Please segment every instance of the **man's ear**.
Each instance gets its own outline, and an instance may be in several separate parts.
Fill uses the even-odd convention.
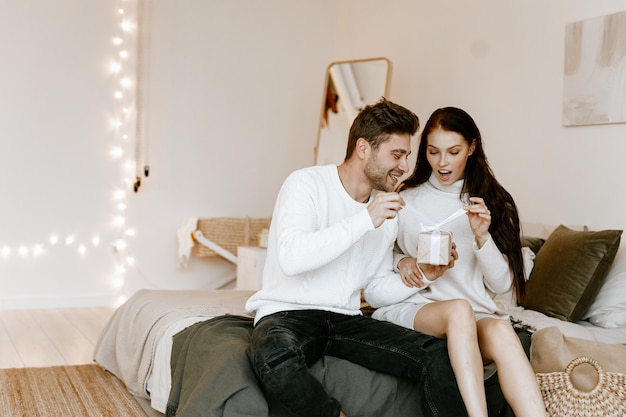
[[[357,139],[355,150],[360,158],[363,159],[367,156],[371,148],[370,144],[367,140],[363,138],[358,138],[360,139]]]

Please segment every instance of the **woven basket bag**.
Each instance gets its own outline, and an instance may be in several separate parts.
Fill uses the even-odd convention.
[[[537,373],[536,375],[543,397],[547,412],[550,417],[576,417],[580,416],[589,417],[626,417],[626,375],[615,373],[605,372],[596,360],[588,356],[581,356],[572,360],[567,366],[563,372]],[[598,374],[598,381],[596,386],[589,391],[581,391],[573,386],[570,376],[574,368],[585,363],[592,365]]]

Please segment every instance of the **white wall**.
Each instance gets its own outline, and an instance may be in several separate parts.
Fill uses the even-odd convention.
[[[150,174],[137,194],[128,193],[127,225],[138,234],[129,240],[129,253],[136,258],[136,267],[128,269],[122,288],[114,287],[116,257],[110,246],[121,234],[110,225],[116,208],[111,196],[119,181],[119,169],[108,155],[111,137],[108,120],[115,103],[107,67],[112,49],[111,38],[116,26],[115,2],[67,0],[0,1],[0,48],[3,52],[0,104],[0,185],[3,215],[0,221],[0,248],[43,243],[46,250],[41,256],[0,256],[0,308],[108,304],[141,288],[210,288],[213,281],[232,266],[194,258],[187,269],[177,268],[176,229],[190,216],[269,216],[280,184],[289,171],[312,163],[325,69],[330,61],[385,56],[394,63],[390,98],[415,110],[424,122],[436,107],[450,105],[462,106],[474,116],[482,130],[491,163],[499,179],[514,195],[526,222],[585,223],[594,228],[626,228],[621,168],[625,148],[626,124],[569,128],[561,128],[561,106],[564,24],[626,9],[623,0],[565,0],[510,2],[495,0],[349,0],[308,2],[288,0],[169,1],[152,0],[148,117]],[[46,242],[52,233],[77,236],[74,244],[51,246]],[[85,257],[76,253],[79,243],[87,245]],[[103,242],[95,248],[90,242],[95,233]]]
[[[622,0],[591,2],[584,0],[535,0],[522,2],[434,0],[391,0],[384,3],[370,0],[342,0],[340,4],[337,54],[343,57],[376,54],[388,56],[394,64],[390,98],[415,110],[424,123],[434,108],[451,105],[461,107],[473,115],[482,132],[490,162],[497,176],[513,195],[520,208],[522,220],[530,223],[569,224],[588,224],[592,229],[609,228],[626,229],[623,163],[626,152],[626,124],[563,128],[561,124],[564,36],[566,23],[626,10],[626,3]]]
[[[111,32],[114,27],[115,15],[110,2],[54,1],[21,0],[0,2],[0,49],[2,53],[2,64],[0,68],[0,189],[2,213],[0,220],[0,252],[4,247],[13,249],[10,256],[0,255],[0,307],[45,306],[54,301],[49,298],[63,297],[65,304],[82,302],[101,303],[112,290],[110,277],[112,266],[111,250],[104,243],[114,239],[117,232],[110,227],[113,207],[110,197],[116,183],[116,169],[109,155],[109,111],[114,105],[106,64],[111,52]],[[58,235],[61,243],[47,248],[51,235]],[[104,242],[98,247],[93,247],[91,240],[97,234]],[[39,256],[33,256],[33,249],[38,244],[46,251]],[[89,249],[83,258],[76,249],[83,243]],[[66,247],[64,239],[74,235],[75,244]],[[29,251],[23,256],[16,253],[22,245]]]
[[[332,1],[312,2],[294,2],[290,0],[169,1],[153,0],[152,16],[149,132],[151,174],[133,200],[131,219],[141,233],[140,241],[132,247],[141,266],[138,274],[128,276],[128,292],[134,287],[181,288],[212,287],[212,282],[235,267],[227,263],[193,258],[187,268],[178,268],[176,230],[189,217],[241,216],[270,217],[279,187],[286,176],[294,169],[312,164],[323,90],[324,72],[331,58],[335,26]]]
[[[289,171],[312,163],[325,69],[332,58],[335,25],[332,1],[296,2],[288,0],[171,1],[153,0],[151,10],[148,137],[148,159],[150,174],[136,195],[127,187],[126,228],[119,230],[112,226],[112,218],[118,214],[112,192],[120,185],[120,166],[108,155],[114,135],[108,123],[118,104],[111,96],[116,87],[107,69],[115,50],[111,40],[118,32],[117,6],[132,6],[134,1],[22,0],[0,2],[0,49],[3,53],[0,82],[0,118],[3,131],[0,137],[0,178],[3,216],[0,220],[0,252],[4,245],[13,249],[11,256],[0,256],[0,308],[16,308],[108,304],[141,288],[188,288],[213,287],[212,281],[233,269],[232,264],[193,259],[187,269],[177,268],[177,228],[190,216],[269,216],[280,184]],[[122,288],[117,288],[117,262],[125,259],[114,254],[111,246],[128,227],[137,231],[125,254],[135,256],[135,267],[127,267]],[[40,243],[46,252],[35,258],[31,248]],[[52,247],[47,239],[57,233],[62,242]],[[25,257],[15,253],[22,244],[31,250]],[[73,234],[77,241],[66,246],[63,239]],[[97,233],[102,241],[96,248],[90,240]],[[77,252],[82,243],[87,249],[84,256]]]

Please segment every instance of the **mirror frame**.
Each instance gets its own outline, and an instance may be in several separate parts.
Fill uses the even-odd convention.
[[[313,164],[317,166],[320,143],[321,134],[324,127],[324,113],[326,109],[327,92],[331,76],[330,75],[331,68],[335,65],[346,64],[352,64],[365,63],[375,61],[384,61],[387,65],[387,70],[384,87],[383,96],[388,97],[391,81],[392,65],[391,61],[385,57],[375,57],[373,58],[357,59],[331,62],[326,69],[321,103],[316,142],[314,149],[314,155]],[[348,138],[346,134],[346,145]],[[374,104],[372,103],[364,103],[367,104]]]

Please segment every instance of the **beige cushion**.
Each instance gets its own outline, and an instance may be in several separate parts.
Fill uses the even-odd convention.
[[[580,356],[590,356],[596,360],[605,372],[609,372],[626,374],[626,345],[610,344],[564,336],[557,327],[548,327],[533,333],[530,348],[531,365],[536,373],[562,372],[571,361]],[[594,368],[586,364],[575,367],[571,375],[574,386],[580,390],[587,391],[593,388],[597,383],[597,373]]]
[[[618,249],[622,232],[621,230],[586,231],[575,231],[561,224],[552,232],[536,255],[533,269],[528,282],[528,296],[522,305],[526,308],[541,312],[549,316],[573,322],[579,321],[594,300],[605,279]]]

